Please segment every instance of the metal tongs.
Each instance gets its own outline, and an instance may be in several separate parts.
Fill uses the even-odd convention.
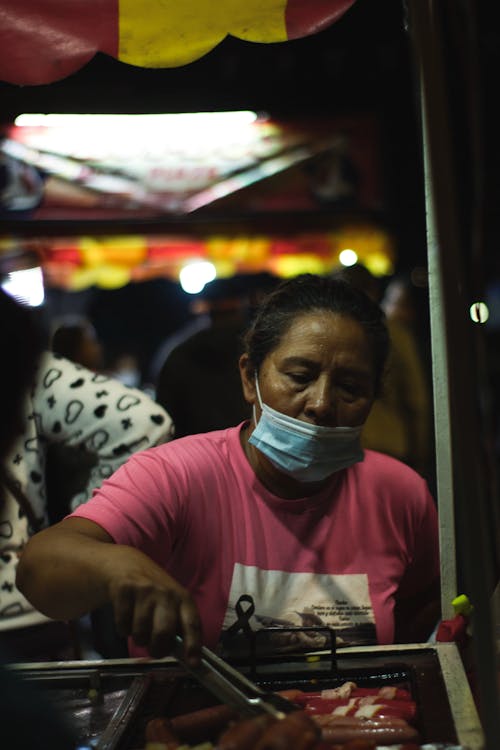
[[[224,703],[242,712],[246,715],[251,714],[267,713],[278,719],[283,719],[285,715],[297,709],[295,705],[278,694],[263,690],[247,679],[240,673],[206,647],[202,647],[200,665],[196,667],[191,666],[185,659],[183,641],[180,636],[176,636],[176,644],[174,648],[173,655],[186,671]]]

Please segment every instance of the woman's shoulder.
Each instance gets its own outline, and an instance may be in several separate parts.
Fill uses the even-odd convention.
[[[391,456],[377,451],[369,450],[364,450],[364,461],[355,465],[357,472],[372,483],[377,482],[383,483],[385,487],[394,487],[400,489],[405,486],[409,488],[416,488],[427,491],[427,484],[425,479],[416,471],[411,467],[403,462]]]
[[[175,439],[137,454],[137,458],[149,458],[167,463],[184,462],[196,462],[197,468],[204,464],[209,465],[215,461],[227,462],[234,453],[238,451],[240,425],[220,430],[190,435]]]

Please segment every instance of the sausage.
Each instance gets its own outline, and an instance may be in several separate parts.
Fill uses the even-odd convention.
[[[235,723],[222,733],[217,742],[214,750],[253,750],[257,742],[265,730],[275,719],[268,715],[260,715],[255,717],[242,720]]]
[[[353,698],[346,700],[336,700],[317,698],[313,698],[305,705],[304,709],[309,715],[344,716],[354,716],[358,718],[398,717],[410,722],[414,721],[416,714],[416,704],[412,701],[389,700],[385,702],[376,699],[376,696],[368,696],[360,698]]]
[[[150,720],[147,724],[145,730],[145,735],[146,743],[158,743],[164,745],[165,750],[175,750],[180,746],[180,742],[173,731],[170,722],[167,718],[159,717]]]
[[[324,741],[332,743],[344,743],[356,739],[363,739],[372,741],[376,744],[399,744],[418,741],[419,737],[417,730],[411,726],[404,720],[397,717],[372,719],[362,719],[354,717],[330,717],[330,721],[321,726],[321,736]]]
[[[293,703],[300,704],[306,701],[308,694],[301,690],[297,689],[287,689],[285,690],[276,691],[277,694]]]
[[[395,700],[400,701],[413,701],[412,696],[406,689],[390,686],[386,686],[381,688],[362,688],[356,687],[351,689],[349,695],[344,695],[343,699],[354,698],[374,697],[378,701],[383,702]],[[314,699],[334,700],[338,700],[339,696],[334,694],[335,690],[328,689],[319,691],[303,691],[297,690],[279,691],[279,695],[283,695],[298,704],[303,705]],[[353,683],[344,683],[347,684],[355,684]]]
[[[201,709],[191,713],[179,715],[170,719],[170,725],[175,735],[184,742],[193,743],[197,743],[209,740],[225,728],[229,721],[237,716],[237,712],[232,707],[222,704],[207,708]]]
[[[270,726],[263,734],[255,746],[255,750],[288,750],[292,748],[295,750],[313,750],[321,736],[321,730],[311,718],[304,711],[295,711],[287,715],[284,719],[273,722]]]

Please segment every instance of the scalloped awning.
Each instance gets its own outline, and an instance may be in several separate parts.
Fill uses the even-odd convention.
[[[0,80],[21,85],[40,85],[62,79],[80,69],[99,51],[135,66],[154,68],[166,68],[184,65],[203,56],[229,35],[248,41],[266,43],[281,42],[313,34],[332,24],[354,4],[354,0],[226,0],[76,0],[2,0],[0,8]]]

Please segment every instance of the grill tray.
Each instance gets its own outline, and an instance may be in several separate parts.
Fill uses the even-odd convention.
[[[79,745],[97,750],[138,750],[144,747],[144,730],[149,719],[161,716],[172,717],[220,702],[173,661],[139,662],[124,659],[122,663],[95,662],[94,666],[79,667],[77,662],[52,668],[48,665],[27,665],[20,671],[24,678],[34,682],[78,731]],[[350,679],[361,687],[396,686],[408,689],[417,704],[418,728],[423,742],[459,744],[442,672],[435,650],[418,648],[414,651],[352,654],[346,652],[338,656],[336,672],[331,672],[331,665],[315,661],[308,663],[263,664],[252,677],[253,681],[263,688],[274,691],[294,688],[306,691],[314,691],[337,686]]]

